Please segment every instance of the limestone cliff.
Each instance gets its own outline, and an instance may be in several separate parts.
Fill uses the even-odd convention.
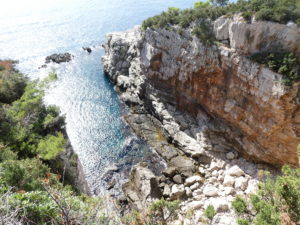
[[[160,29],[148,29],[142,32],[139,27],[120,33],[112,33],[107,35],[107,42],[104,46],[106,53],[102,60],[106,72],[116,84],[121,92],[121,98],[131,105],[139,105],[144,104],[147,109],[160,120],[167,133],[174,143],[188,139],[188,143],[183,144],[187,149],[187,153],[196,155],[212,148],[217,148],[218,143],[204,146],[199,137],[189,128],[173,126],[169,118],[175,108],[191,113],[198,121],[204,118],[209,120],[208,124],[213,124],[214,130],[229,146],[249,158],[277,165],[287,164],[298,165],[297,146],[300,141],[300,124],[299,83],[294,83],[292,87],[286,87],[281,83],[282,75],[275,73],[263,65],[251,61],[248,56],[256,52],[272,49],[279,45],[282,49],[300,54],[300,28],[296,27],[268,22],[257,22],[247,23],[237,15],[232,18],[221,17],[213,23],[214,32],[220,43],[216,45],[205,45],[201,42],[187,30],[179,33]],[[164,107],[152,99],[159,98],[162,103],[166,103],[171,107]],[[185,137],[190,134],[191,140]],[[194,141],[198,143],[189,144]]]

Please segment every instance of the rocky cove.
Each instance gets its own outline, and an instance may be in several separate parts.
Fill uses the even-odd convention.
[[[107,35],[107,41],[104,45],[105,55],[102,59],[105,72],[114,83],[121,99],[131,108],[125,119],[137,135],[145,140],[166,162],[167,166],[162,172],[152,171],[146,163],[141,163],[133,168],[128,181],[122,188],[127,200],[132,207],[142,211],[152,200],[163,197],[170,200],[181,199],[181,211],[177,222],[187,224],[200,224],[204,209],[212,204],[218,213],[212,224],[235,224],[235,216],[230,203],[236,195],[247,196],[257,190],[259,170],[269,170],[274,174],[278,173],[276,167],[286,164],[299,167],[298,149],[300,126],[299,83],[295,83],[290,88],[282,84],[282,75],[274,72],[265,66],[252,61],[248,56],[257,52],[270,50],[279,45],[285,50],[300,54],[300,30],[298,26],[280,24],[269,22],[246,21],[237,13],[232,17],[220,17],[211,24],[218,43],[214,45],[205,45],[187,29],[181,32],[171,31],[164,29],[147,29],[143,31],[139,26],[125,32],[111,33]],[[190,219],[185,216],[191,209],[194,212]]]

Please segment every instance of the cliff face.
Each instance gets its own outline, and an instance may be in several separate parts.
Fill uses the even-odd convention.
[[[207,46],[202,43],[187,31],[180,33],[164,30],[148,30],[141,32],[138,27],[124,33],[112,33],[107,36],[108,41],[105,47],[106,54],[103,58],[104,69],[116,83],[121,91],[127,90],[120,96],[126,101],[133,105],[150,101],[154,92],[163,101],[183,111],[188,111],[196,117],[205,112],[214,126],[214,130],[223,136],[230,146],[249,158],[277,165],[287,164],[298,165],[297,146],[300,141],[300,125],[299,84],[295,83],[291,88],[284,87],[281,81],[283,76],[273,72],[264,66],[251,61],[247,55],[260,51],[271,50],[278,46],[282,49],[300,54],[300,28],[268,22],[255,22],[248,24],[241,18],[237,16],[231,19],[223,17],[214,22],[214,30],[216,37],[221,43],[217,45]],[[159,106],[152,103],[146,107],[159,117]],[[168,124],[166,118],[162,116],[161,121],[165,128]]]

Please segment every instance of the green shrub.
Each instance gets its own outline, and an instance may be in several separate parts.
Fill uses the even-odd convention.
[[[0,73],[0,103],[4,103],[9,104],[21,97],[23,93],[26,86],[26,78],[20,74],[14,72],[10,72],[4,71]]]
[[[237,224],[240,225],[250,225],[251,223],[249,220],[241,218],[238,218],[237,220]]]
[[[4,69],[6,68],[2,65],[0,65],[0,71],[6,70]]]
[[[256,213],[254,215],[245,209],[247,209],[246,202],[242,199],[238,197],[233,201],[232,205],[236,212],[241,215],[245,218],[252,218],[255,225],[280,225],[283,217],[287,218],[291,223],[297,224],[300,219],[300,169],[293,169],[285,165],[282,169],[282,175],[275,178],[271,177],[269,173],[266,173],[264,177],[264,181],[259,184],[259,190],[256,195],[251,195],[250,198],[253,210]],[[240,224],[248,224],[244,221],[240,220]]]
[[[223,15],[231,15],[235,13],[242,13],[243,17],[250,22],[251,15],[255,15],[256,20],[264,20],[282,23],[286,24],[288,21],[293,21],[299,25],[300,23],[300,6],[296,0],[248,0],[250,1],[240,0],[234,3],[228,4],[228,0],[212,0],[208,2],[194,2],[194,8],[181,10],[170,8],[169,10],[158,15],[147,19],[143,22],[142,27],[144,30],[148,28],[160,28],[169,29],[170,26],[179,25],[183,28],[190,26],[193,22],[197,22],[200,19],[207,19],[214,20]]]
[[[210,4],[210,2],[208,1],[204,2],[195,2],[194,4],[194,8],[204,8],[209,6]]]
[[[25,160],[9,160],[5,161],[0,164],[0,177],[3,182],[8,186],[14,187],[18,190],[32,191],[33,190],[41,190],[41,179],[46,177],[46,174],[50,172],[49,168],[45,165],[38,159],[27,159]]]
[[[283,176],[278,177],[276,180],[276,190],[279,196],[281,196],[281,201],[288,206],[288,212],[292,217],[293,221],[300,221],[300,169],[292,169],[287,166],[282,167]]]
[[[210,25],[208,21],[200,21],[195,27],[192,32],[192,34],[199,38],[204,44],[211,44],[215,41],[215,37]]]
[[[4,145],[0,143],[0,163],[6,160],[16,160],[17,158],[17,154],[10,149],[9,147],[5,147]]]
[[[288,86],[292,85],[295,81],[296,82],[300,81],[300,66],[297,58],[293,53],[281,52],[262,52],[254,54],[251,57],[252,60],[262,64],[264,64],[274,71],[283,75],[283,83]]]
[[[232,205],[236,213],[241,214],[247,212],[247,205],[245,200],[239,196],[237,196],[232,203]]]
[[[51,160],[56,158],[60,153],[64,151],[64,149],[66,142],[61,132],[60,132],[56,135],[58,136],[50,135],[48,136],[43,139],[38,143],[37,150],[42,159],[47,160]]]
[[[211,205],[210,205],[205,209],[204,214],[209,220],[212,220],[216,214],[216,212],[213,206]]]
[[[150,209],[150,215],[149,213],[150,220],[152,224],[167,224],[176,219],[177,217],[176,211],[179,207],[179,203],[181,203],[177,200],[173,201],[168,201],[162,198],[162,199],[156,201],[151,204]]]

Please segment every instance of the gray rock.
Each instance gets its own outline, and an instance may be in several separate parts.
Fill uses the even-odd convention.
[[[218,189],[213,185],[209,184],[205,186],[203,190],[203,194],[208,197],[211,197],[218,196]]]
[[[178,155],[177,151],[175,150],[176,149],[170,146],[166,145],[163,148],[163,150],[161,154],[162,156],[163,157],[168,160],[170,160]]]
[[[185,187],[185,191],[187,196],[190,197],[192,196],[192,191],[189,187]]]
[[[244,177],[238,177],[235,181],[234,187],[237,189],[241,189],[242,191],[246,190],[248,183],[248,179]]]
[[[166,176],[169,177],[173,177],[176,173],[176,168],[174,167],[166,167],[168,168],[164,169],[162,173]]]
[[[232,187],[235,181],[234,177],[230,176],[231,175],[226,175],[224,178],[223,185],[226,186]]]
[[[185,193],[184,185],[181,184],[181,185],[174,184],[171,189],[171,197],[170,195],[171,200],[173,200],[181,198]]]
[[[132,170],[129,177],[129,181],[125,183],[122,187],[122,189],[130,204],[131,204],[138,209],[141,210],[145,207],[148,198],[155,199],[160,199],[162,195],[155,175],[154,176],[153,172],[146,167],[140,165],[136,165]]]
[[[58,54],[53,54],[49,56],[46,57],[45,62],[46,63],[54,62],[55,63],[59,64],[64,62],[68,62],[71,61],[73,56],[69,53],[62,53]]]
[[[190,189],[193,191],[199,188],[200,187],[200,183],[196,182],[198,183],[194,183],[194,184],[190,186]]]
[[[226,154],[226,158],[229,160],[232,160],[236,158],[236,156],[233,152],[229,152]]]
[[[171,193],[171,189],[169,185],[165,185],[164,187],[163,194],[164,197],[169,197]]]
[[[231,176],[238,176],[236,177],[243,176],[245,174],[243,170],[241,170],[239,166],[236,165],[228,169],[227,174]]]
[[[197,182],[203,182],[204,179],[201,177],[197,175],[194,176],[190,177],[189,177],[185,180],[185,184],[186,186],[190,186]]]
[[[173,181],[178,184],[182,184],[183,182],[181,175],[178,174],[173,177]]]
[[[190,158],[183,156],[178,156],[176,157],[171,159],[170,164],[170,166],[175,167],[179,173],[184,174],[182,173],[188,174],[185,172],[191,173],[195,170],[194,161]]]

